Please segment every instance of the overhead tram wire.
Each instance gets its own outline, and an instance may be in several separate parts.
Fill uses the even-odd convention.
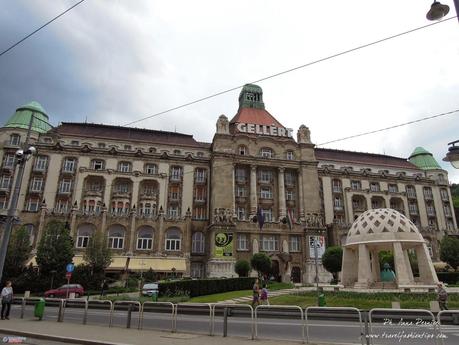
[[[436,118],[454,114],[459,113],[459,109],[458,109],[426,117],[395,125],[371,131],[366,132],[337,139],[319,144],[316,144],[316,146],[322,146],[328,144],[346,140],[363,136],[376,133],[381,132],[392,129],[401,127],[420,122]]]
[[[26,36],[12,45],[8,48],[0,53],[0,57],[8,52],[29,38],[62,16],[85,1],[86,0],[81,0],[50,20]]]
[[[379,129],[350,136],[334,140],[319,144],[316,144],[316,147],[325,145],[331,143],[347,140],[349,139],[372,134],[392,129],[412,124],[421,122],[432,119],[454,114],[459,114],[459,109],[450,111],[414,120],[400,124],[395,125]],[[170,174],[166,173],[161,173],[160,177],[165,179],[170,177]],[[233,165],[233,162],[229,163],[225,163],[217,166],[222,167]],[[42,196],[49,194],[54,196],[56,192],[44,192]],[[193,169],[192,171],[183,172],[183,175],[191,173],[194,173]],[[81,189],[74,189],[75,192],[79,192],[83,190],[83,186]],[[23,196],[27,195],[27,190],[26,193],[21,193],[20,196]],[[112,186],[112,183],[105,186],[107,188]],[[47,122],[40,119],[42,121],[47,123],[54,128],[56,128]]]
[[[354,47],[344,51],[322,58],[273,74],[251,82],[253,84],[261,82],[292,72],[338,57],[354,52],[358,50],[372,46],[396,38],[431,27],[456,18],[458,16],[454,16],[445,19],[412,29],[393,35],[368,43]],[[183,104],[139,119],[122,125],[123,126],[129,126],[146,120],[155,117],[204,101],[242,88],[245,85],[241,85],[234,87],[218,92],[212,94]]]

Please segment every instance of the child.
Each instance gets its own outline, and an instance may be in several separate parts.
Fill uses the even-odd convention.
[[[268,291],[266,285],[266,283],[264,283],[261,291],[260,300],[262,305],[269,305],[268,295]]]

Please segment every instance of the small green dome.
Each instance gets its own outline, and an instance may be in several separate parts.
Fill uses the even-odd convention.
[[[34,117],[32,124],[32,131],[41,133],[45,133],[51,129],[51,125],[49,123],[49,118],[42,106],[36,101],[32,101],[16,109],[16,111],[13,115],[7,122],[4,127],[15,128],[28,129],[32,113]]]
[[[415,165],[419,168],[423,170],[439,169],[443,169],[441,167],[430,152],[421,147],[417,147],[410,156],[409,159],[410,162]]]

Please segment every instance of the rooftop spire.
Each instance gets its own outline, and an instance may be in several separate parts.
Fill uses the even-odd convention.
[[[248,108],[265,109],[263,101],[263,93],[262,89],[258,85],[252,84],[245,84],[242,89],[239,96],[239,109],[244,108]]]

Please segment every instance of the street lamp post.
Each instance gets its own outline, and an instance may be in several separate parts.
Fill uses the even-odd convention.
[[[25,164],[30,157],[36,153],[35,147],[29,145],[31,130],[34,118],[34,113],[32,113],[29,123],[25,141],[23,145],[23,149],[16,150],[17,167],[18,166],[15,184],[11,198],[10,208],[8,209],[7,218],[0,248],[0,282],[2,279],[4,266],[9,242],[17,209],[17,206],[25,168]]]
[[[451,145],[448,150],[448,152],[443,160],[444,161],[450,162],[453,167],[457,169],[459,169],[459,146],[455,145],[459,143],[459,140],[458,140],[451,142],[447,145]]]
[[[317,236],[314,236],[314,247],[315,265],[315,280],[316,284],[317,300],[317,304],[319,307],[320,303],[320,296],[319,285],[318,266],[318,245]]]

